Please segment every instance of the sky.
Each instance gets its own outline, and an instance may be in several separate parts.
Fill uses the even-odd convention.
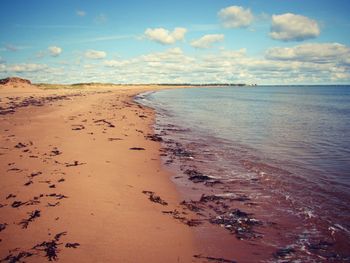
[[[167,0],[129,1],[86,0],[82,1],[70,0],[51,1],[31,0],[1,0],[0,33],[0,78],[15,76],[26,78],[37,83],[70,83],[93,82],[116,83],[227,83],[268,84],[350,84],[350,78],[350,0],[257,0],[247,1],[211,0],[171,1]]]

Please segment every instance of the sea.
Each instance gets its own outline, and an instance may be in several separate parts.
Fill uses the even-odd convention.
[[[260,231],[262,235],[258,242],[265,244],[269,255],[262,255],[256,262],[308,262],[350,262],[350,86],[244,86],[202,87],[171,89],[145,93],[138,96],[135,100],[156,110],[155,131],[163,137],[165,150],[167,141],[191,153],[190,159],[179,158],[175,161],[164,158],[164,163],[176,171],[175,181],[187,196],[187,200],[198,198],[199,194],[191,194],[192,189],[220,194],[223,188],[225,193],[237,193],[246,197],[249,203],[240,204],[240,208],[247,210],[266,225]],[[200,183],[188,182],[183,166],[195,168],[203,174],[224,182],[228,186],[209,190]]]

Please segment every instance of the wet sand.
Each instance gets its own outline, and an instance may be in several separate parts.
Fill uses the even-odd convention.
[[[160,143],[147,136],[153,133],[154,112],[133,102],[133,96],[141,92],[163,88],[156,86],[89,86],[70,89],[57,88],[46,90],[28,86],[14,88],[10,86],[0,88],[1,107],[0,112],[1,133],[0,140],[0,262],[46,262],[50,260],[56,260],[60,262],[201,262],[193,257],[196,252],[190,212],[185,217],[175,218],[170,211],[183,210],[179,204],[181,200],[174,185],[170,180],[170,174],[162,168],[159,152]]]

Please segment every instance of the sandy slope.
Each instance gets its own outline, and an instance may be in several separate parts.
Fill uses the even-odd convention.
[[[155,87],[92,87],[81,90],[42,90],[32,87],[19,92],[20,88],[12,91],[8,87],[0,89],[1,108],[12,106],[12,112],[0,114],[0,177],[0,223],[3,229],[0,233],[0,259],[16,257],[27,262],[47,262],[50,258],[55,259],[55,253],[59,262],[192,262],[194,253],[193,236],[190,228],[161,211],[176,209],[179,201],[174,185],[170,182],[168,173],[161,169],[159,154],[159,143],[146,139],[145,135],[152,133],[151,125],[154,119],[153,111],[130,102],[133,95]],[[170,204],[166,206],[150,201],[144,190],[153,191]],[[129,150],[133,147],[140,147],[146,150]]]

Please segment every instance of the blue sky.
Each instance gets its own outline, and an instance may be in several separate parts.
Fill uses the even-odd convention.
[[[350,1],[340,0],[327,1],[323,0],[229,1],[224,0],[158,1],[41,1],[33,0],[29,1],[3,0],[1,6],[3,11],[0,20],[0,77],[17,76],[28,78],[35,82],[62,83],[89,82],[138,83],[172,83],[231,82],[269,84],[311,84],[350,83],[350,19],[348,15],[350,8]]]

